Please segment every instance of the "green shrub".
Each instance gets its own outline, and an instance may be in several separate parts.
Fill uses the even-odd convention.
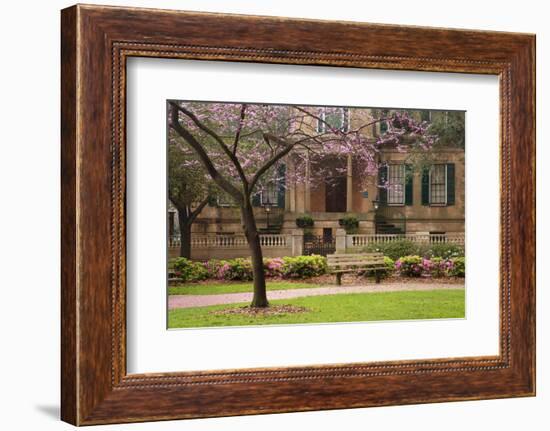
[[[434,257],[445,259],[464,256],[464,247],[457,244],[445,243],[419,244],[407,239],[402,239],[393,241],[373,243],[363,248],[363,252],[381,252],[385,255],[390,257],[395,260],[405,256],[417,255],[430,259]]]
[[[391,258],[388,256],[384,256],[384,264],[386,267],[386,271],[389,273],[393,273],[393,272],[395,269],[395,261]]]
[[[314,223],[314,219],[311,216],[307,215],[303,215],[305,216],[297,217],[296,220],[296,225],[301,228],[306,228],[313,227]]]
[[[417,255],[421,254],[419,245],[409,240],[402,239],[394,241],[386,242],[379,242],[370,244],[362,249],[365,252],[380,252],[394,260],[396,260],[404,256]]]
[[[456,257],[464,257],[464,247],[460,245],[456,244],[448,243],[435,243],[433,244],[429,244],[425,246],[422,255],[427,258],[433,258],[435,257],[444,259],[448,259]]]
[[[448,269],[448,273],[450,276],[461,277],[465,277],[465,258],[463,257],[457,257],[449,260],[449,262],[453,265],[450,265]]]
[[[325,257],[317,255],[313,255],[309,256],[300,256],[292,257],[288,256],[283,258],[283,276],[286,278],[304,278],[313,277],[325,274],[328,270],[327,261]]]
[[[194,262],[186,258],[181,257],[173,260],[173,267],[175,275],[180,278],[182,282],[192,282],[204,280],[209,277],[208,271],[205,267],[203,263],[198,262]]]
[[[412,277],[420,277],[424,271],[423,260],[420,256],[416,255],[411,255],[407,256],[404,256],[400,258],[395,262],[395,266],[401,275]]]
[[[234,258],[236,259],[225,260],[219,261],[220,265],[217,274],[217,278],[222,280],[233,281],[249,281],[253,279],[253,275],[252,266],[250,259],[242,258]]]
[[[390,276],[394,273],[395,269],[395,261],[389,257],[388,256],[384,256],[384,261],[385,269],[383,270],[369,270],[365,271],[361,274],[359,275],[363,275],[368,277],[372,277],[376,276],[377,271],[381,278],[385,278]]]
[[[346,231],[346,233],[351,234],[355,233],[358,231],[359,225],[359,220],[354,216],[346,216],[339,220],[339,225],[343,227]]]

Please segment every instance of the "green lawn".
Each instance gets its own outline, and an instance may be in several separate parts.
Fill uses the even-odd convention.
[[[241,307],[246,304],[237,304],[169,310],[169,328],[232,326],[280,324],[345,322],[447,318],[465,318],[465,289],[441,289],[429,291],[413,291],[345,294],[318,296],[271,301],[272,304],[289,304],[306,307],[312,311],[274,316],[217,315],[210,313],[211,311],[234,307]]]
[[[174,286],[169,286],[168,291],[168,295],[196,295],[219,294],[231,293],[252,292],[253,288],[252,282],[230,283],[225,282],[221,283],[195,284],[190,284]],[[321,286],[313,283],[287,282],[280,281],[282,282],[267,282],[266,286],[268,291],[271,290],[282,290],[319,287]]]

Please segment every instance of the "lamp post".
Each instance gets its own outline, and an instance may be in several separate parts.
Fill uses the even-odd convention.
[[[269,229],[269,216],[271,209],[270,205],[268,204],[264,206],[264,209],[266,213],[266,229]]]
[[[380,207],[380,201],[378,193],[376,197],[376,198],[372,200],[372,202],[374,210],[374,218],[375,234],[378,234],[378,226],[377,219],[379,216],[379,214],[377,212]]]

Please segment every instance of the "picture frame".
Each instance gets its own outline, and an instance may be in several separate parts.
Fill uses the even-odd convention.
[[[77,5],[61,11],[61,117],[62,121],[61,146],[61,256],[62,260],[61,295],[61,419],[75,425],[83,425],[392,405],[529,396],[535,396],[535,35],[524,34],[278,18],[85,5]],[[498,356],[442,358],[438,359],[185,372],[126,374],[126,233],[125,226],[126,164],[126,60],[132,56],[300,65],[316,65],[376,69],[487,74],[499,76],[501,182],[500,211],[500,352]],[[339,37],[319,37],[334,34]]]

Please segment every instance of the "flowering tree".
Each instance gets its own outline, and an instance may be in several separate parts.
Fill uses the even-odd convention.
[[[396,145],[397,149],[427,151],[433,143],[433,138],[426,133],[427,123],[415,121],[407,112],[396,112],[388,116],[374,117],[367,110],[363,110],[360,121],[350,123],[343,108],[325,108],[301,106],[169,101],[170,142],[184,151],[192,150],[196,156],[186,163],[200,163],[207,178],[229,195],[240,209],[244,234],[249,245],[253,269],[254,291],[251,307],[268,307],[260,241],[252,206],[252,197],[276,181],[281,172],[280,165],[291,159],[294,169],[286,171],[287,182],[320,181],[345,171],[346,155],[351,154],[366,178],[377,173],[379,164],[377,155],[381,145]],[[342,163],[330,164],[317,163],[314,169],[306,173],[304,166],[310,157],[317,161],[330,157]],[[387,132],[376,139],[366,132],[380,122],[387,125]]]
[[[178,220],[180,235],[180,256],[190,258],[191,252],[191,226],[201,212],[210,200],[213,194],[213,186],[211,181],[205,177],[202,166],[195,157],[193,151],[181,143],[182,139],[175,137],[169,140],[168,157],[168,197],[176,209],[178,214]]]

